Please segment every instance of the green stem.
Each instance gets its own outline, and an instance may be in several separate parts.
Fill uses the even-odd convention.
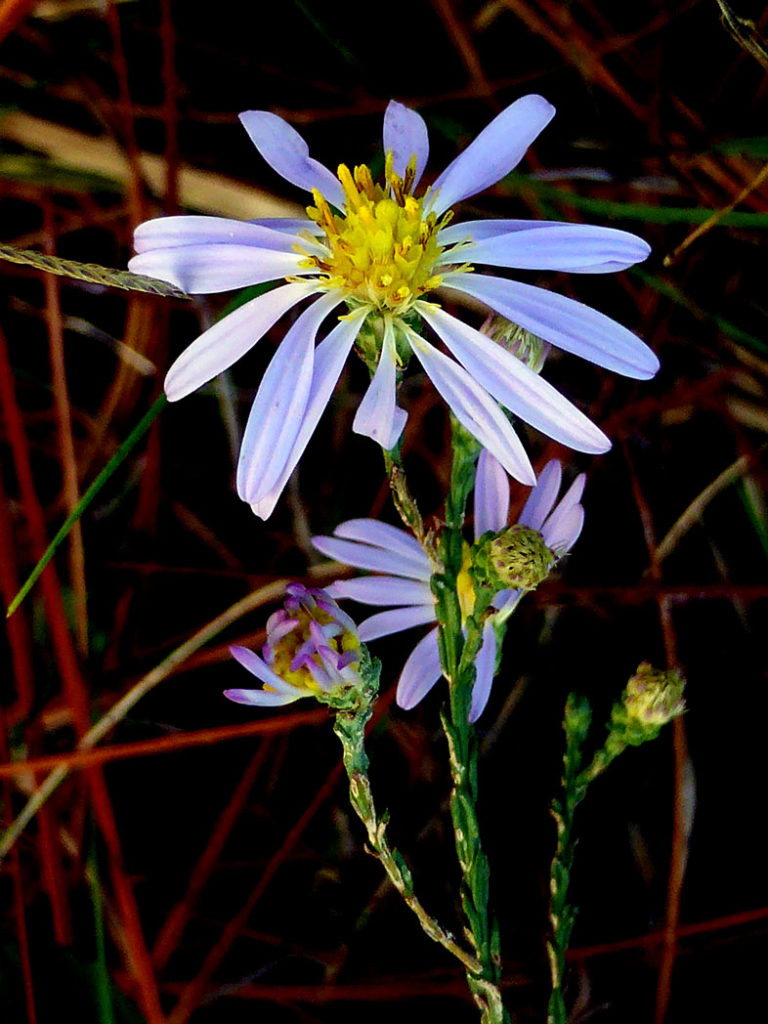
[[[379,817],[375,807],[368,774],[368,759],[364,746],[365,726],[373,710],[369,705],[355,710],[337,712],[334,727],[343,747],[343,763],[349,779],[351,804],[366,829],[370,851],[381,863],[394,887],[417,918],[425,933],[459,960],[468,972],[477,973],[481,971],[481,966],[475,957],[464,949],[427,912],[414,893],[411,872],[398,850],[391,847],[386,832],[387,816]]]
[[[510,1020],[501,1000],[498,931],[489,914],[489,865],[481,843],[477,810],[478,747],[475,730],[468,720],[475,674],[475,659],[482,643],[483,616],[490,598],[478,598],[472,614],[463,625],[457,585],[463,557],[462,529],[467,499],[473,485],[478,446],[467,439],[466,432],[453,421],[453,459],[450,493],[446,503],[446,526],[440,537],[443,572],[432,576],[439,627],[439,645],[443,670],[449,685],[449,704],[442,721],[448,744],[453,787],[450,803],[458,859],[462,874],[461,901],[466,922],[480,966],[480,971],[467,971],[468,985],[481,1014],[481,1024],[501,1024]]]
[[[582,747],[590,724],[591,714],[588,702],[571,694],[567,701],[564,720],[566,739],[563,778],[563,799],[553,801],[552,812],[557,828],[557,843],[551,869],[550,884],[550,919],[552,936],[547,945],[552,985],[547,1020],[548,1024],[566,1024],[567,1015],[563,991],[565,960],[575,917],[575,911],[568,902],[568,891],[575,850],[573,831],[575,809],[586,794],[588,780],[584,780],[582,769]]]
[[[384,451],[384,461],[394,505],[405,526],[409,528],[429,556],[433,556],[431,539],[428,535],[418,506],[407,484],[406,476],[402,465],[399,445],[390,451]]]

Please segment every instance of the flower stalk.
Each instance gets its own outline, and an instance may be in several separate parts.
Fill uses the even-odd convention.
[[[656,738],[662,727],[685,711],[682,696],[685,681],[677,670],[658,671],[643,662],[629,681],[619,700],[613,706],[605,740],[588,765],[584,768],[582,750],[591,723],[591,709],[587,699],[571,693],[567,699],[563,724],[566,740],[564,762],[562,799],[553,800],[551,810],[557,829],[557,842],[550,875],[550,910],[551,938],[547,944],[552,985],[546,1024],[567,1024],[567,1015],[563,990],[565,959],[577,910],[567,900],[575,849],[573,830],[575,811],[586,795],[589,785],[625,750]]]
[[[366,689],[366,694],[355,707],[336,712],[334,730],[342,745],[344,767],[349,780],[349,792],[351,805],[366,829],[369,850],[381,863],[394,887],[417,918],[425,933],[460,961],[468,973],[477,974],[483,970],[477,958],[460,946],[449,932],[443,929],[425,909],[414,893],[413,879],[409,867],[397,849],[390,846],[386,830],[388,819],[386,814],[379,817],[376,810],[368,773],[369,762],[364,743],[365,727],[371,716],[377,688],[379,665],[373,667],[377,684]]]
[[[458,585],[463,559],[462,527],[467,498],[473,486],[478,452],[474,439],[453,419],[453,459],[450,494],[446,503],[446,526],[440,539],[444,571],[433,575],[432,584],[439,627],[438,641],[442,666],[449,685],[449,703],[441,718],[447,741],[453,788],[450,801],[457,855],[462,875],[460,893],[466,924],[480,967],[479,971],[467,970],[467,983],[480,1012],[482,1024],[501,1024],[509,1020],[500,993],[500,961],[498,928],[489,913],[489,864],[481,842],[477,810],[478,784],[478,750],[475,730],[469,719],[475,674],[475,660],[483,641],[483,618],[493,595],[482,591],[478,594],[472,612],[463,624]]]

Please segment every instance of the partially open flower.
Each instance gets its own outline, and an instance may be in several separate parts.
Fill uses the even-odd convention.
[[[313,545],[324,554],[355,567],[386,574],[349,580],[339,580],[327,589],[336,598],[350,598],[369,605],[388,607],[361,622],[358,633],[364,642],[436,620],[434,599],[430,586],[432,568],[426,554],[412,536],[401,529],[369,519],[355,519],[341,524],[331,537],[313,537]],[[536,534],[555,560],[572,548],[583,526],[584,512],[580,502],[585,480],[580,474],[558,503],[562,472],[560,463],[553,460],[544,468],[521,513],[518,523]],[[479,457],[474,499],[474,528],[476,541],[489,531],[500,534],[507,527],[509,507],[509,478],[497,460],[485,449]],[[524,589],[500,589],[493,600],[494,613],[485,621],[482,645],[476,663],[476,674],[469,719],[475,722],[486,706],[496,668],[496,625],[504,621],[516,607]],[[427,694],[442,675],[438,647],[438,632],[435,627],[420,640],[407,660],[398,680],[397,701],[402,708],[411,709]],[[465,565],[458,578],[459,597],[463,615],[471,615],[475,598],[470,548],[467,544]]]
[[[235,702],[260,706],[281,706],[305,697],[313,697],[322,703],[336,705],[349,691],[362,687],[360,672],[361,646],[355,623],[324,590],[306,588],[300,584],[291,584],[285,589],[288,595],[283,608],[272,615],[267,622],[267,640],[262,649],[263,658],[243,646],[233,646],[229,649],[236,660],[264,684],[262,689],[227,689],[224,695]]]

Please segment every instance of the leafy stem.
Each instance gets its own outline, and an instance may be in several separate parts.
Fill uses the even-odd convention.
[[[480,967],[478,971],[467,970],[468,984],[484,1024],[501,1024],[509,1020],[500,995],[500,963],[498,930],[489,913],[489,865],[481,843],[477,810],[478,784],[478,752],[475,728],[468,722],[475,675],[475,659],[482,643],[483,618],[490,599],[487,595],[478,596],[472,613],[463,623],[457,582],[463,559],[463,540],[461,532],[467,499],[474,483],[476,459],[480,448],[453,419],[453,459],[450,494],[446,503],[446,525],[439,539],[443,571],[432,576],[439,629],[438,640],[443,671],[449,684],[449,703],[441,718],[447,740],[453,787],[450,803],[458,861],[461,869],[461,901],[467,927]]]
[[[364,743],[365,727],[371,716],[374,695],[372,690],[355,708],[336,711],[334,730],[342,744],[344,765],[349,781],[350,803],[366,829],[370,852],[380,861],[393,885],[408,907],[413,911],[426,934],[458,959],[469,973],[476,974],[483,970],[477,958],[460,946],[449,932],[443,929],[425,909],[414,893],[413,879],[407,864],[397,849],[390,846],[386,830],[388,821],[386,813],[380,817],[376,810],[368,774],[369,762]]]

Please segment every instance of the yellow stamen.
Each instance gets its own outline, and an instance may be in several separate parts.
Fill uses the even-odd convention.
[[[449,219],[449,214],[438,219],[434,213],[425,213],[423,201],[410,194],[415,178],[415,156],[410,162],[403,178],[395,173],[392,154],[389,150],[385,159],[384,185],[376,184],[367,165],[356,166],[353,174],[345,164],[340,165],[337,172],[345,198],[344,214],[335,214],[322,195],[313,191],[315,206],[308,208],[309,217],[324,231],[325,239],[314,243],[327,251],[321,255],[300,247],[300,253],[308,258],[301,265],[317,267],[322,276],[320,284],[327,288],[342,289],[353,304],[365,305],[383,315],[402,316],[429,290],[442,280],[433,270],[442,250],[437,241],[438,232]]]

